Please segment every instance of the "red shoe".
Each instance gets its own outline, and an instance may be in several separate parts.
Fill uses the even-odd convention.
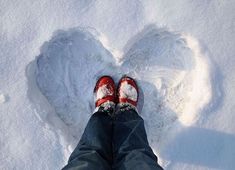
[[[135,109],[137,107],[138,97],[139,95],[137,83],[136,84],[135,80],[130,77],[126,76],[123,76],[120,80],[118,86],[117,92],[118,100],[118,104],[121,105],[129,105],[134,106]]]
[[[100,107],[101,106],[102,106],[102,110],[106,110],[110,108],[114,109],[115,105],[116,96],[115,92],[116,92],[114,80],[109,76],[102,76],[97,82],[95,87],[94,89],[95,107],[99,109]]]

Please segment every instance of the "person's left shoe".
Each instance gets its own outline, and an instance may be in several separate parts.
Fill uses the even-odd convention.
[[[117,91],[117,97],[118,99],[117,104],[117,108],[123,110],[123,111],[125,110],[134,109],[136,112],[137,110],[137,106],[139,94],[138,87],[136,81],[132,78],[125,75],[120,79],[120,80],[118,84]]]
[[[95,108],[96,106],[95,112],[97,111],[106,112],[110,114],[112,114],[115,108],[116,102],[116,96],[115,92],[116,92],[114,80],[109,76],[102,76],[97,82],[95,87],[94,90]]]

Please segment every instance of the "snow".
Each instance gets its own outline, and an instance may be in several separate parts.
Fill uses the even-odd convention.
[[[149,142],[159,159],[161,165],[166,169],[235,169],[235,116],[234,112],[235,106],[234,100],[235,92],[235,48],[235,24],[235,1],[223,1],[179,0],[173,1],[157,0],[135,1],[136,0],[108,1],[83,0],[53,1],[45,0],[35,1],[25,0],[5,1],[1,0],[0,5],[0,113],[0,169],[61,169],[66,163],[70,154],[75,147],[94,109],[93,90],[98,77],[105,74],[112,75],[116,84],[122,75],[126,74],[135,78],[140,88],[140,100],[137,107],[144,120]]]
[[[107,85],[102,85],[104,86],[99,87],[95,95],[97,97],[93,97],[95,98],[95,102],[96,101],[105,97],[109,95],[113,95],[114,93],[114,91],[109,89],[108,87],[107,89]]]
[[[7,102],[6,101],[6,96],[4,94],[0,94],[0,104]]]
[[[113,110],[116,106],[116,104],[115,103],[111,101],[108,101],[104,103],[100,105],[100,106],[95,108],[93,112],[94,114],[95,112],[96,114],[97,110],[98,112],[101,106],[103,110]],[[109,112],[108,114],[110,114]]]
[[[121,83],[120,90],[119,94],[120,98],[127,98],[132,100],[133,101],[137,101],[137,92],[135,88],[126,81],[125,81]]]

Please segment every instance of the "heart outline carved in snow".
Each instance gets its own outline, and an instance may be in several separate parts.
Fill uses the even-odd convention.
[[[163,28],[159,29],[152,25],[147,27],[141,32],[128,41],[124,51],[124,55],[119,59],[106,49],[99,39],[99,33],[93,29],[76,28],[65,31],[57,31],[49,42],[43,44],[40,55],[36,59],[36,82],[42,94],[46,97],[50,104],[55,110],[56,114],[68,128],[71,135],[77,139],[79,139],[88,119],[94,108],[93,94],[92,94],[95,83],[98,78],[103,75],[111,75],[116,82],[124,73],[136,79],[140,88],[140,101],[138,107],[145,122],[146,129],[149,137],[150,143],[153,147],[160,139],[163,132],[178,121],[184,124],[192,124],[200,114],[200,109],[207,105],[211,99],[210,74],[207,62],[209,62],[207,56],[201,52],[198,42],[192,36],[170,32]]]

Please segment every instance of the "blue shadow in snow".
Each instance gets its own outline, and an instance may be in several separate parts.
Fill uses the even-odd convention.
[[[172,163],[177,162],[181,162],[189,164],[193,164],[197,165],[204,166],[211,168],[222,169],[226,169],[231,170],[235,168],[235,136],[233,135],[224,133],[217,131],[193,127],[186,127],[181,133],[177,135],[161,154],[163,158],[172,161]]]

